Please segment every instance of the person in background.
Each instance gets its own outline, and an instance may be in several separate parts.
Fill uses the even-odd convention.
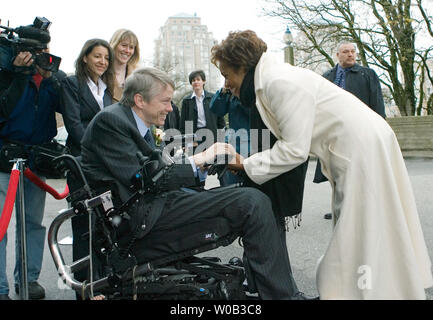
[[[51,141],[57,134],[55,112],[60,112],[60,82],[66,76],[64,72],[60,71],[53,73],[34,65],[34,56],[30,52],[22,51],[14,58],[12,70],[0,68],[0,148],[12,141],[17,145],[26,146],[38,145]],[[35,185],[24,177],[24,188],[27,247],[28,287],[28,299],[43,299],[45,295],[45,290],[38,282],[42,264],[45,239],[45,228],[42,224],[45,206],[46,192]],[[6,260],[7,233],[0,243],[0,300],[10,300],[9,293],[9,287],[6,272]],[[0,164],[0,204],[4,205],[9,183],[12,164],[5,158],[5,162]],[[19,270],[21,265],[20,252],[21,244],[18,230],[17,230],[14,277],[15,285],[15,292],[19,295]],[[45,182],[45,177],[38,174],[37,168],[29,167],[41,180]],[[20,220],[17,215],[17,228],[20,224]],[[48,44],[46,49],[40,51],[49,52]]]
[[[243,106],[237,97],[233,96],[230,91],[225,88],[220,88],[213,96],[210,103],[210,110],[219,117],[223,117],[228,113],[229,127],[226,131],[225,142],[232,144],[235,148],[236,152],[240,154],[244,157],[248,157],[250,150],[250,139],[249,135],[250,121],[250,109]],[[222,178],[218,177],[220,182],[221,186],[226,186],[240,182],[242,180],[241,176],[229,171],[227,171]]]
[[[209,146],[216,142],[218,137],[217,133],[218,129],[223,129],[225,126],[225,121],[223,117],[220,117],[210,111],[209,107],[213,94],[205,90],[204,88],[206,81],[206,77],[204,71],[200,70],[190,72],[189,81],[193,89],[192,93],[187,95],[182,102],[180,125],[180,130],[182,134],[197,134],[197,147],[201,144],[206,142],[206,146]],[[186,132],[187,128],[187,122],[192,123],[192,132]],[[208,131],[201,133],[208,133],[205,135],[196,132],[200,129],[207,129]],[[212,139],[212,141],[206,141],[207,138]]]
[[[112,104],[112,93],[115,86],[114,63],[114,56],[113,51],[107,41],[100,39],[92,39],[85,42],[75,63],[75,75],[70,76],[65,79],[62,86],[62,113],[64,122],[68,135],[66,144],[70,149],[71,154],[77,157],[81,155],[81,140],[88,125],[95,115],[105,107]],[[72,218],[73,246],[73,260],[75,261],[89,255],[89,247],[88,240],[82,237],[88,232],[88,216],[82,215]],[[74,274],[74,277],[79,281],[87,280],[88,276],[86,269]],[[68,175],[67,182],[71,189],[75,189],[80,182]]]
[[[128,76],[136,69],[140,59],[140,50],[138,38],[133,32],[127,29],[118,29],[112,36],[109,43],[114,52],[114,59],[113,63],[116,79],[116,81],[113,90],[113,102],[118,102],[121,98],[125,81]]]
[[[338,62],[336,66],[323,74],[325,78],[343,89],[353,94],[374,111],[384,118],[386,118],[384,103],[380,82],[379,78],[374,70],[370,68],[362,66],[356,63],[357,53],[357,48],[355,44],[347,41],[339,44],[337,48],[337,55]],[[313,181],[315,183],[320,183],[328,180],[321,171],[320,162],[318,160]],[[332,214],[328,213],[324,215],[324,219],[332,219]]]
[[[374,111],[384,118],[386,117],[383,96],[379,78],[373,69],[359,65],[356,61],[357,55],[357,48],[355,44],[350,42],[341,42],[338,46],[336,55],[339,63],[333,68],[324,73],[323,76],[324,77],[338,86],[353,94]]]
[[[164,124],[164,130],[172,129],[176,129],[179,130],[180,124],[180,113],[179,109],[173,101],[171,103],[173,111],[169,112],[169,114],[167,114],[167,117]]]

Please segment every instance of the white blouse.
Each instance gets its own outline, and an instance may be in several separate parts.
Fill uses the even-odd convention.
[[[87,81],[88,86],[101,109],[105,108],[104,107],[104,104],[103,99],[107,85],[103,82],[101,78],[98,79],[98,85],[96,85],[89,77]]]

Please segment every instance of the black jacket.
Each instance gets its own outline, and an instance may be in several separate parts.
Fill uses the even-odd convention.
[[[190,93],[183,99],[182,104],[181,114],[180,121],[180,131],[185,135],[185,121],[193,121],[193,132],[191,133],[196,133],[197,129],[197,123],[198,115],[196,102]],[[214,94],[204,91],[205,97],[203,101],[203,105],[206,119],[206,128],[212,131],[215,143],[217,140],[217,130],[225,127],[225,122],[224,117],[220,117],[210,111],[210,102]]]
[[[378,114],[385,118],[385,108],[379,78],[373,69],[372,69],[355,64],[346,74],[345,86],[345,90],[352,93]],[[332,82],[336,79],[337,65],[323,74],[325,78]]]
[[[180,114],[179,109],[172,101],[171,105],[172,104],[173,111],[168,114],[165,121],[164,126],[164,130],[171,129],[175,129],[179,130],[180,124]]]
[[[49,78],[42,80],[38,88],[32,76],[5,70],[0,68],[0,149],[8,141],[18,142],[24,145],[39,145],[51,141],[55,136],[57,132],[55,112],[60,112],[60,102],[59,95],[61,79],[66,75],[60,70],[54,74]],[[1,169],[5,172],[9,172],[12,165],[7,158],[1,157],[2,161]],[[32,170],[37,169],[32,167],[32,162],[29,163]]]
[[[76,156],[80,155],[80,144],[86,128],[95,115],[101,110],[99,106],[87,84],[80,82],[76,76],[69,76],[62,82],[61,106],[64,123],[68,134],[66,145],[68,146],[72,155]],[[103,98],[105,107],[112,104],[112,98],[107,88]]]

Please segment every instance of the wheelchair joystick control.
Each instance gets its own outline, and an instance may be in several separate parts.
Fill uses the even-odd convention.
[[[138,151],[136,154],[137,157],[139,161],[140,165],[140,166],[144,166],[149,160],[149,157],[144,156],[142,152]]]

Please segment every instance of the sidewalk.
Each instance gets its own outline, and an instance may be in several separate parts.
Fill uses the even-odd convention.
[[[323,215],[330,211],[331,190],[328,183],[316,184],[312,183],[316,161],[310,161],[307,174],[304,199],[304,208],[302,216],[301,226],[295,228],[291,223],[287,237],[288,248],[295,278],[301,291],[312,296],[318,295],[315,283],[315,269],[317,260],[325,251],[331,235],[332,229],[331,221],[323,219]],[[414,190],[423,231],[431,259],[433,260],[433,201],[431,195],[433,188],[433,160],[413,159],[407,159],[406,163]],[[75,293],[71,290],[66,288],[58,276],[48,248],[46,243],[42,271],[39,282],[46,288],[46,300],[75,300]],[[10,288],[13,288],[13,273],[15,254],[14,246],[15,240],[15,219],[13,216],[8,231],[8,264],[7,269]],[[47,194],[46,208],[44,221],[47,231],[51,222],[60,210],[67,207],[66,200],[56,200]],[[242,257],[242,250],[236,241],[232,245],[205,253],[206,256],[218,256],[225,262],[234,256]],[[63,192],[65,185],[65,180],[48,180],[47,183],[58,191]],[[71,263],[72,245],[63,245],[62,250],[66,263]],[[70,224],[66,224],[59,230],[59,240],[71,236]],[[218,180],[213,176],[208,178],[207,187],[218,186]],[[427,291],[427,298],[433,301],[433,287]],[[9,296],[13,299],[20,299],[12,289]]]

